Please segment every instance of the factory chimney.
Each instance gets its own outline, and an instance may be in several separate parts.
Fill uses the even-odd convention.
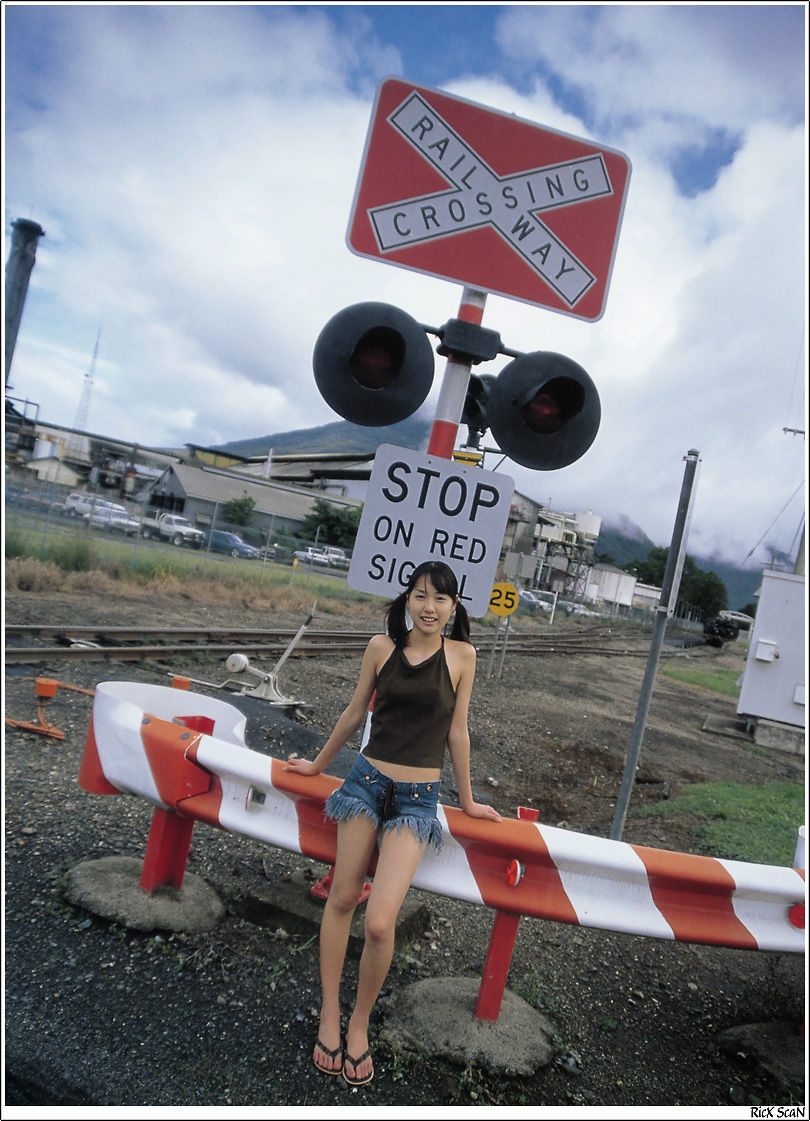
[[[31,272],[35,261],[36,249],[39,238],[46,233],[37,222],[26,219],[17,219],[12,224],[13,231],[11,249],[6,268],[5,307],[5,382],[7,388],[12,359]]]

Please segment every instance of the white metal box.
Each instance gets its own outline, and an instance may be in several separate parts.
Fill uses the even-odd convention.
[[[803,575],[766,570],[763,575],[758,604],[737,710],[738,714],[804,727],[805,723],[804,693],[805,683],[805,579]]]

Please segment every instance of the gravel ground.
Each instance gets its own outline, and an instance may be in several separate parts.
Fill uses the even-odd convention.
[[[479,908],[426,893],[411,892],[424,909],[424,930],[398,953],[372,1023],[377,1077],[357,1091],[317,1073],[310,1062],[319,1000],[316,940],[257,913],[249,904],[271,885],[296,878],[320,879],[327,869],[301,857],[197,825],[187,870],[211,883],[226,903],[226,918],[214,932],[198,935],[134,932],[71,906],[64,894],[67,872],[80,862],[103,856],[142,857],[152,809],[136,799],[90,796],[76,784],[92,698],[61,688],[46,711],[63,741],[6,726],[5,1105],[10,1106],[310,1106],[314,1114],[334,1106],[581,1106],[729,1106],[804,1103],[804,1084],[754,1043],[731,1046],[723,1033],[738,1025],[786,1024],[789,1051],[804,1013],[804,962],[795,956],[676,944],[523,918],[519,927],[508,987],[545,1014],[555,1027],[553,1061],[532,1077],[510,1078],[471,1064],[464,1069],[395,1047],[385,1037],[385,1016],[401,987],[430,976],[481,978],[493,917]],[[609,830],[644,665],[643,657],[609,658],[586,655],[507,656],[502,678],[488,678],[481,658],[471,720],[475,794],[510,816],[519,804],[537,806],[541,821],[605,837]],[[701,731],[706,714],[733,715],[734,702],[658,677],[633,805],[666,797],[694,781],[732,778],[745,782],[804,781],[803,759]],[[193,590],[166,599],[101,588],[78,594],[9,593],[6,622],[206,624],[297,626],[309,608],[276,612],[255,604],[194,602]],[[248,724],[248,744],[276,754],[312,749],[325,738],[353,688],[358,660],[290,659],[280,675],[284,691],[308,703],[296,721]],[[166,682],[165,670],[156,664],[54,663],[6,668],[6,716],[34,719],[33,676],[53,677],[84,689],[108,679]],[[694,845],[688,821],[637,817],[630,811],[623,839],[683,851]],[[225,677],[222,661],[200,656],[193,662],[172,664],[175,671],[216,683]],[[739,650],[700,648],[693,656],[743,666]],[[380,626],[381,619],[321,617],[322,627]],[[442,800],[453,803],[449,773]]]

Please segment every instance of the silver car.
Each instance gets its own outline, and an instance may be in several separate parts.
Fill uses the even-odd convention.
[[[139,522],[130,516],[122,506],[104,506],[84,515],[90,526],[112,532],[119,533],[129,536],[137,534],[140,527]]]

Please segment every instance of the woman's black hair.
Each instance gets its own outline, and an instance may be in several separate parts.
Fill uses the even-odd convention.
[[[428,561],[421,564],[414,569],[403,592],[389,603],[386,613],[387,633],[397,647],[403,648],[407,644],[409,632],[406,620],[407,599],[421,578],[426,577],[438,593],[447,595],[455,600],[458,595],[458,582],[451,568],[442,561]],[[467,609],[458,601],[449,638],[470,642],[470,625]]]

